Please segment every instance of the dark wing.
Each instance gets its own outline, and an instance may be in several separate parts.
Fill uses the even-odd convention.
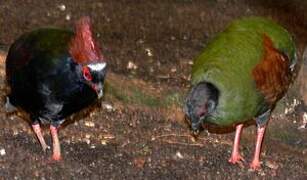
[[[29,48],[27,45],[27,43],[24,43],[24,42],[26,38],[27,34],[25,34],[16,41],[14,43],[10,48],[6,59],[6,76],[8,81],[10,81],[11,77],[12,74],[19,69],[29,62],[31,59],[31,53]]]
[[[6,62],[6,71],[8,80],[11,79],[11,75],[15,72],[24,67],[30,62],[34,61],[48,67],[58,63],[56,61],[61,57],[68,54],[68,45],[73,35],[71,31],[61,29],[49,28],[44,28],[42,29],[38,29],[23,35],[17,40],[14,43],[10,48]],[[43,67],[39,67],[44,71]]]

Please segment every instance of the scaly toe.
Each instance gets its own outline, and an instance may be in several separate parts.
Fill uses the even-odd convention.
[[[261,169],[261,163],[259,161],[255,162],[257,161],[253,161],[250,165],[250,169],[254,171],[257,171]]]
[[[231,158],[227,161],[230,163],[235,164],[245,162],[244,158],[240,155],[235,155],[231,156]]]

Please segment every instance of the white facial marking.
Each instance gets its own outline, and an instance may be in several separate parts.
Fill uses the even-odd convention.
[[[106,63],[104,62],[102,63],[89,64],[88,66],[91,70],[95,71],[99,71],[103,70],[106,66]]]

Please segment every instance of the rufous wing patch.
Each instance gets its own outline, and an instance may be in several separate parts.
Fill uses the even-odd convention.
[[[252,75],[255,81],[257,89],[263,94],[266,101],[271,107],[274,106],[277,101],[284,95],[287,90],[290,83],[292,74],[289,67],[290,66],[288,57],[280,51],[274,47],[272,40],[265,33],[263,36],[263,45],[264,49],[263,58],[260,63],[256,65],[252,72]]]
[[[84,64],[88,64],[94,62],[99,62],[104,61],[103,57],[101,53],[99,45],[97,43],[93,37],[91,26],[90,18],[88,17],[83,17],[77,21],[75,27],[75,35],[72,39],[69,45],[69,52],[73,58],[77,63]]]

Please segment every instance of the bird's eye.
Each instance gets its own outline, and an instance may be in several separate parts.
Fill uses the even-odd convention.
[[[214,110],[215,102],[211,100],[209,100],[207,104],[208,111],[211,112]]]
[[[83,68],[83,76],[86,80],[91,81],[92,80],[92,76],[88,67],[86,66],[84,67]]]

